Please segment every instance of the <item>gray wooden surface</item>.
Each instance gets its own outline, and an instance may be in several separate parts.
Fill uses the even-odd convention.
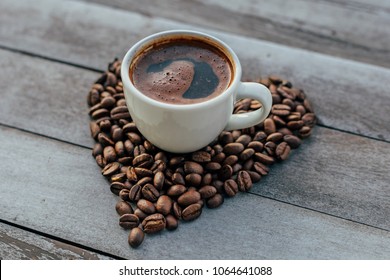
[[[238,259],[389,259],[390,167],[390,130],[389,121],[390,95],[386,81],[390,78],[388,55],[389,50],[388,29],[380,27],[388,22],[389,7],[384,0],[367,3],[355,1],[291,1],[284,8],[291,12],[285,15],[277,2],[257,4],[253,1],[229,1],[228,6],[221,1],[156,1],[155,5],[145,0],[141,6],[132,1],[111,1],[109,5],[75,1],[19,1],[1,0],[0,7],[0,28],[0,84],[2,88],[0,98],[0,220],[31,229],[31,238],[20,238],[20,230],[0,223],[0,258],[79,258],[86,250],[77,248],[77,244],[95,251],[85,258],[114,256],[132,259]],[[199,220],[182,224],[177,231],[148,236],[141,248],[134,250],[127,245],[127,232],[119,228],[114,208],[117,198],[111,194],[91,155],[92,140],[89,135],[86,94],[90,86],[114,57],[121,57],[132,44],[148,34],[171,28],[188,28],[205,31],[226,41],[238,54],[244,69],[244,79],[253,79],[270,74],[279,74],[305,90],[321,122],[310,138],[282,164],[274,165],[269,175],[261,180],[249,193],[227,200],[221,208],[213,210],[206,209]],[[70,250],[62,255],[47,237],[39,236],[39,232],[58,238]],[[41,247],[43,251],[28,254],[18,247]],[[357,31],[354,27],[361,18],[366,19]],[[11,247],[12,239],[19,245]],[[318,17],[307,16],[317,12]],[[217,16],[211,19],[213,10]]]

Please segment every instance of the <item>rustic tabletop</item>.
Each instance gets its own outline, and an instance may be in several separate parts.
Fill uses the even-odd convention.
[[[338,0],[248,1],[221,0],[171,1],[104,1],[0,0],[0,171],[0,259],[305,259],[390,259],[390,89],[390,5],[389,1]],[[92,84],[115,57],[121,58],[131,45],[147,35],[160,31],[179,28],[203,31],[220,38],[232,47],[240,58],[246,81],[274,73],[289,80],[297,87],[304,89],[318,116],[318,123],[309,139],[284,163],[273,166],[270,174],[259,182],[247,193],[242,193],[214,210],[205,209],[200,219],[180,226],[175,232],[165,231],[147,238],[140,248],[132,250],[127,243],[128,232],[118,227],[118,217],[114,210],[116,199],[90,153],[94,142],[90,135],[86,96]]]

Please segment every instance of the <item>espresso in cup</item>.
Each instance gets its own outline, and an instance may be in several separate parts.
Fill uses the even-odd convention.
[[[129,75],[135,87],[143,94],[155,100],[166,103],[175,104],[190,104],[203,102],[216,97],[225,91],[229,86],[233,78],[233,67],[231,62],[227,56],[218,48],[201,40],[177,38],[179,39],[160,42],[139,54],[134,60],[129,69]]]

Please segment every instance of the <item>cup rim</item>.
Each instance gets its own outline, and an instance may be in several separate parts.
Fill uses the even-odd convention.
[[[176,29],[172,30],[168,30],[152,34],[142,39],[133,45],[127,52],[122,60],[121,69],[121,75],[123,86],[128,89],[139,98],[145,102],[146,102],[157,107],[164,108],[170,110],[184,110],[202,108],[213,106],[226,98],[231,94],[234,94],[231,91],[238,86],[241,81],[242,71],[241,65],[237,56],[233,50],[223,41],[211,35],[199,31],[180,29]],[[215,97],[205,101],[189,104],[179,104],[165,103],[151,98],[144,94],[134,86],[129,76],[129,68],[134,57],[137,54],[146,47],[150,45],[157,39],[165,37],[176,36],[180,35],[189,36],[199,39],[207,39],[207,41],[212,41],[220,47],[225,54],[231,60],[233,69],[233,79],[227,89],[226,89],[220,94]],[[125,99],[127,94],[125,92]]]

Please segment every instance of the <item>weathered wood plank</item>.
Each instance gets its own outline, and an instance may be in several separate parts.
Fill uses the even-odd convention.
[[[68,259],[66,260],[82,259],[95,260],[110,259],[110,258],[84,249],[55,240],[35,234],[31,232],[24,230],[2,223],[0,223],[0,260],[57,260]]]
[[[300,0],[286,1],[282,0],[270,1],[203,0],[191,1],[178,0],[160,1],[147,0],[141,2],[134,0],[123,1],[117,0],[110,1],[98,0],[80,0],[97,3],[144,14],[151,17],[163,17],[205,27],[252,37],[319,52],[384,66],[390,67],[390,31],[388,27],[390,23],[390,7],[386,1],[367,2],[347,1],[316,1]]]
[[[0,164],[0,211],[2,219],[50,234],[80,244],[119,256],[132,259],[264,259],[388,259],[390,255],[390,232],[363,225],[251,194],[240,194],[233,199],[227,199],[220,209],[211,210],[207,209],[197,221],[181,224],[177,231],[148,236],[141,248],[134,250],[127,245],[127,231],[120,229],[117,223],[118,217],[113,208],[117,200],[109,191],[107,182],[103,179],[90,154],[90,150],[12,129],[0,127],[0,153],[2,157]],[[275,177],[274,181],[283,180],[283,176]],[[377,213],[387,218],[389,213]],[[378,205],[382,201],[377,199]]]
[[[121,57],[131,45],[144,36],[158,31],[175,28],[189,28],[206,31],[226,41],[239,54],[244,70],[244,79],[252,79],[270,74],[279,74],[290,80],[297,86],[305,89],[316,110],[321,123],[327,126],[384,140],[390,141],[389,117],[385,109],[390,107],[390,98],[386,82],[390,77],[390,70],[383,68],[336,58],[235,35],[209,30],[159,18],[150,18],[134,13],[121,11],[98,5],[75,2],[62,2],[39,0],[38,3],[24,0],[18,2],[5,0],[0,3],[1,16],[0,24],[7,27],[0,30],[0,44],[37,53],[103,70],[115,56]],[[92,82],[89,76],[73,75],[66,78],[84,85]],[[7,80],[1,80],[14,94],[15,83],[11,83]],[[20,65],[3,58],[3,65],[11,71],[7,65]],[[68,90],[68,85],[65,80],[66,90],[59,87],[55,90],[62,93]],[[80,95],[84,94],[85,87],[79,87]],[[45,66],[31,65],[36,68],[43,70]],[[14,15],[23,15],[23,22]],[[8,53],[1,56],[9,56]],[[46,61],[41,65],[47,65]]]

